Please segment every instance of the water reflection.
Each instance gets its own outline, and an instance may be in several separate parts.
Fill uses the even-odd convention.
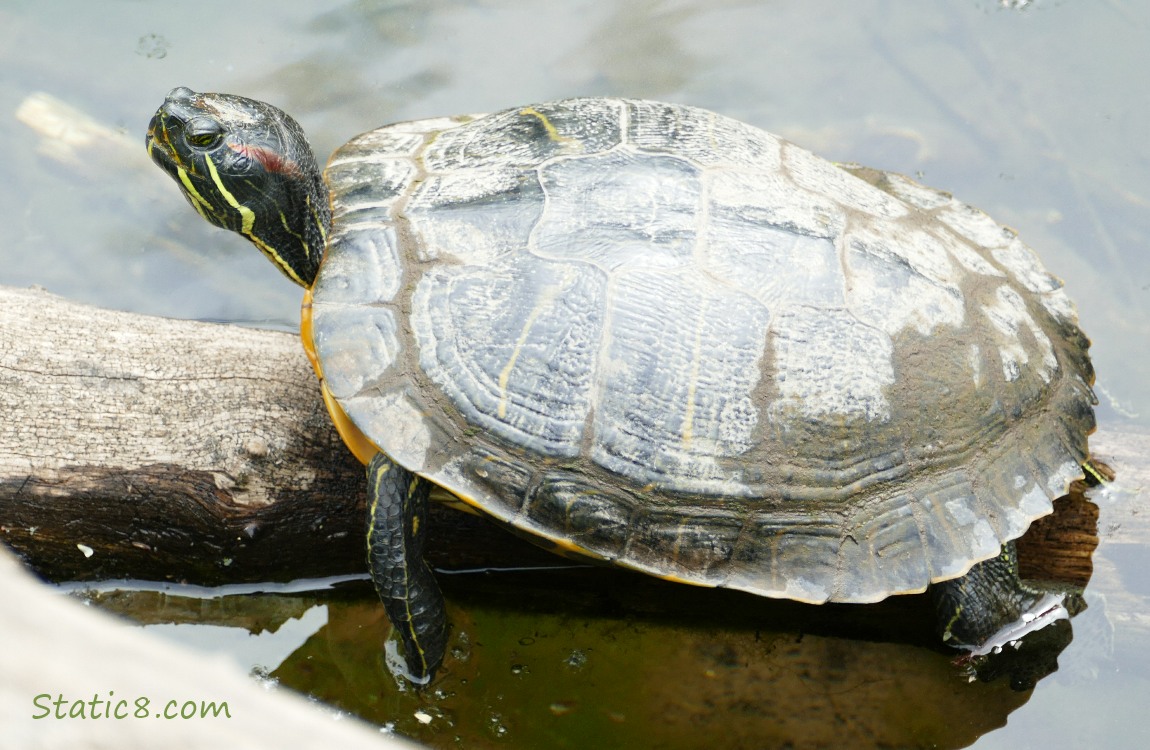
[[[1012,689],[1013,660],[993,662],[973,683],[954,653],[937,644],[930,602],[923,596],[897,597],[875,606],[811,606],[673,584],[613,569],[573,567],[562,570],[486,572],[439,576],[449,600],[453,633],[445,668],[430,688],[420,693],[387,672],[379,645],[389,637],[389,625],[367,581],[346,582],[326,591],[186,599],[169,592],[111,592],[94,597],[103,606],[149,622],[199,622],[260,635],[261,644],[231,646],[243,666],[377,724],[434,746],[481,746],[496,739],[510,747],[573,746],[748,747],[781,746],[797,740],[804,746],[965,747],[1006,720],[1033,692]],[[1038,523],[1022,546],[1025,576],[1085,585],[1091,574],[1090,555],[1096,542],[1097,508],[1079,492],[1057,501],[1055,515]],[[196,647],[217,651],[226,640],[213,631],[189,637]],[[1047,633],[1069,644],[1072,623],[1063,621]],[[291,653],[277,665],[265,656],[279,649]]]

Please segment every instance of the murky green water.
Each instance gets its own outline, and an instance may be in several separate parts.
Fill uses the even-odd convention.
[[[1150,141],[1145,137],[1150,116],[1150,3],[1039,0],[1010,9],[990,0],[904,3],[889,1],[535,2],[463,1],[309,3],[9,2],[0,5],[0,119],[5,179],[0,180],[0,284],[39,284],[58,294],[112,308],[288,328],[296,326],[299,294],[239,239],[204,225],[143,153],[143,129],[166,92],[175,85],[240,93],[273,101],[299,118],[321,156],[356,133],[388,121],[502,107],[577,94],[644,96],[705,106],[781,134],[828,157],[907,173],[957,195],[1017,229],[1066,283],[1094,345],[1103,429],[1150,426]],[[1131,627],[1146,615],[1125,611],[1105,583],[1091,585],[1091,608],[1074,622],[1077,636],[1055,673],[1029,694],[953,681],[946,656],[909,633],[851,641],[837,622],[759,632],[754,616],[793,622],[786,606],[762,612],[739,598],[702,600],[707,616],[648,614],[614,578],[561,578],[541,587],[507,574],[456,578],[449,585],[453,619],[469,639],[442,695],[404,694],[363,655],[387,631],[378,609],[361,588],[318,595],[227,598],[178,607],[180,625],[149,625],[198,647],[222,650],[334,705],[442,746],[585,746],[755,746],[832,744],[987,747],[1146,746],[1145,699],[1150,693],[1150,649]],[[1105,506],[1101,573],[1122,592],[1148,592],[1147,554],[1134,544],[1107,545]],[[106,128],[83,143],[45,122],[37,94],[47,94]],[[177,599],[135,597],[128,608],[145,621],[163,621]],[[245,618],[274,632],[256,637],[235,626]],[[560,593],[540,599],[519,592],[549,587]],[[657,587],[655,598],[678,598],[675,587]]]

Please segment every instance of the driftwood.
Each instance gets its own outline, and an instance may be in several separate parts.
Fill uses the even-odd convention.
[[[364,571],[363,515],[364,471],[342,445],[324,410],[312,372],[295,335],[107,311],[71,303],[41,291],[0,288],[0,403],[7,418],[0,422],[0,537],[42,576],[57,580],[89,580],[125,577],[213,584],[306,578]],[[442,509],[434,515],[429,547],[432,565],[448,568],[551,563],[553,558],[478,517]],[[1030,535],[1035,557],[1048,566],[1037,575],[1086,583],[1095,542],[1095,506],[1079,503],[1047,532]],[[1145,436],[1108,436],[1115,446],[1146,445]],[[1145,452],[1135,449],[1130,459],[1145,468]],[[1078,530],[1058,531],[1069,517]]]
[[[371,748],[411,748],[412,744],[341,714],[285,690],[267,690],[224,657],[192,652],[55,593],[32,579],[7,552],[0,548],[0,599],[5,603],[0,629],[7,647],[0,650],[0,723],[3,748],[121,748],[127,750],[162,747],[174,750],[201,748],[337,747],[351,750]]]

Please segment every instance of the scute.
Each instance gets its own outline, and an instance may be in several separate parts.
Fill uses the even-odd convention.
[[[419,349],[421,370],[446,394],[467,422],[545,457],[574,457],[580,452],[584,425],[591,407],[593,363],[601,336],[606,279],[592,267],[549,262],[501,267],[449,266],[424,274],[413,295],[411,322]]]
[[[405,223],[417,240],[413,245],[416,260],[423,262],[435,261],[477,266],[487,266],[513,256],[522,249],[523,240],[539,222],[545,203],[543,191],[539,183],[514,169],[460,169],[448,174],[428,175],[416,190],[405,212]]]
[[[319,315],[313,338],[316,353],[324,368],[326,388],[339,400],[348,399],[359,396],[373,386],[379,377],[393,367],[399,354],[398,326],[395,313],[386,307],[377,307],[364,310],[354,306],[325,305]]]
[[[801,421],[817,423],[829,420],[881,424],[892,419],[889,389],[895,382],[893,344],[888,334],[861,321],[845,309],[794,306],[778,316],[772,329],[775,383],[777,396],[767,408],[772,424],[785,425]]]
[[[429,172],[449,173],[462,167],[476,169],[511,166],[531,168],[552,157],[560,155],[586,155],[606,151],[620,142],[619,120],[622,110],[620,103],[604,99],[589,99],[574,108],[561,102],[507,110],[483,117],[464,126],[437,133],[420,160]]]
[[[592,442],[590,456],[596,463],[642,487],[648,485],[672,491],[738,497],[750,494],[747,482],[755,468],[736,458],[753,449],[760,419],[752,397],[759,383],[770,314],[765,306],[689,269],[635,269],[616,275],[612,301],[597,364],[599,372],[596,405],[588,437]]]
[[[527,242],[528,252],[541,257],[593,264],[609,272],[631,263],[647,266],[681,265],[690,260],[696,246],[702,197],[701,170],[682,158],[620,150],[579,158],[554,159],[538,167],[539,179],[546,195],[546,207]]]
[[[703,168],[716,167],[750,170],[763,174],[777,173],[780,163],[781,141],[775,136],[741,122],[701,109],[647,101],[629,101],[626,108],[627,124],[626,141],[644,152],[668,153],[686,159]]]
[[[965,315],[964,296],[958,284],[958,273],[940,244],[928,233],[894,227],[890,232],[860,231],[846,236],[847,306],[859,320],[892,336],[905,329],[912,329],[926,337],[938,327],[961,328]]]
[[[521,532],[567,549],[672,579],[809,601],[873,601],[961,575],[1047,512],[1086,458],[1086,436],[1093,428],[1093,375],[1072,305],[1030,249],[980,211],[895,174],[831,164],[766,132],[704,110],[663,103],[608,99],[574,99],[506,110],[492,115],[397,124],[357,137],[334,156],[327,172],[335,215],[329,250],[314,291],[314,337],[327,386],[356,425],[387,454]]]

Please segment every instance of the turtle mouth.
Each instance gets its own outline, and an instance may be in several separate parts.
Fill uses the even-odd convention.
[[[173,145],[167,116],[162,107],[151,119],[145,138],[147,152],[152,161],[173,177],[177,177],[177,172],[184,167],[180,158]]]
[[[195,107],[195,93],[185,87],[178,87],[169,92],[164,102],[150,120],[145,139],[148,154],[153,161],[175,178],[179,170],[189,170],[189,164],[182,158],[175,144],[181,130],[189,120],[190,110]]]

